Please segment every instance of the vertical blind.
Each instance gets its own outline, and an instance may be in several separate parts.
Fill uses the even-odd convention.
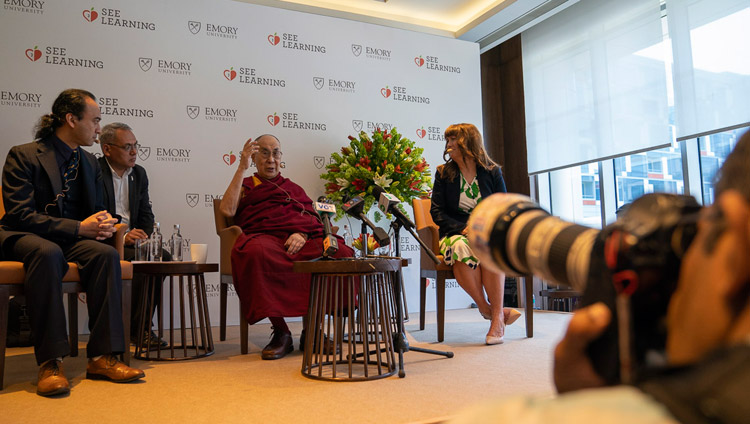
[[[674,141],[750,125],[750,49],[746,46],[750,37],[750,0],[582,0],[522,34],[529,173],[534,174],[664,146]]]
[[[747,44],[750,39],[750,0],[667,0],[667,17],[674,61],[675,113],[676,130],[678,139],[691,138],[697,135],[735,127],[750,122],[750,49]]]
[[[667,70],[669,53],[662,24],[659,0],[583,0],[522,33],[524,84],[526,110],[528,165],[530,174],[543,172],[670,144],[674,136],[671,129]]]

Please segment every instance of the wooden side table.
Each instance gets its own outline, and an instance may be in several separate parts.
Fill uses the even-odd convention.
[[[134,357],[143,360],[152,360],[169,361],[195,359],[212,355],[214,350],[204,276],[204,272],[218,272],[218,264],[200,264],[189,262],[133,262],[133,273],[143,275],[147,290],[143,290],[145,298],[141,306],[141,328],[150,328],[146,324],[146,319],[151,320],[151,314],[145,311],[154,311],[153,302],[155,291],[162,288],[162,282],[169,276],[168,294],[156,308],[158,312],[158,329],[157,334],[160,339],[165,339],[164,322],[164,309],[168,302],[169,335],[167,347],[151,346],[150,332],[139,331],[137,339]],[[175,287],[179,301],[179,341],[175,335]]]
[[[294,262],[294,272],[312,273],[310,302],[307,318],[308,324],[301,372],[305,377],[330,381],[360,381],[378,379],[393,375],[396,371],[393,337],[392,313],[395,300],[392,277],[401,265],[401,259],[356,259],[352,260],[326,260]],[[345,341],[345,330],[350,335]],[[359,337],[350,337],[358,332]]]

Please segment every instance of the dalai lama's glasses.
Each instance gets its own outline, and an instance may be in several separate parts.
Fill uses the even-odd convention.
[[[281,159],[282,155],[281,151],[277,149],[270,151],[266,149],[259,149],[258,153],[259,153],[260,157],[265,160],[272,156],[273,158],[277,160]]]
[[[109,143],[108,145],[117,147],[124,150],[129,153],[135,150],[137,153],[138,149],[142,146],[138,143],[132,144],[126,144],[123,146],[118,145],[113,143]]]

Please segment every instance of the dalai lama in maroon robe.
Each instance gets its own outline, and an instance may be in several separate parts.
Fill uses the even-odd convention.
[[[268,317],[273,325],[273,336],[271,341],[262,351],[262,359],[279,359],[293,350],[292,337],[283,317],[295,317],[307,315],[311,275],[292,272],[293,262],[313,259],[322,256],[323,227],[310,199],[301,187],[279,174],[281,159],[280,141],[273,135],[262,135],[255,140],[249,139],[242,148],[238,168],[222,199],[221,211],[228,216],[234,216],[234,222],[244,230],[233,246],[231,258],[234,283],[247,323],[252,324]],[[353,257],[353,251],[339,238],[339,249],[335,257]],[[244,178],[245,171],[250,168],[251,159],[255,164],[258,171],[252,176]]]

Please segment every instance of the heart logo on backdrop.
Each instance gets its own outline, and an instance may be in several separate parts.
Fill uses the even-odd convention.
[[[423,66],[425,61],[424,60],[421,55],[420,57],[415,57],[414,60],[415,64],[420,67]]]
[[[267,120],[272,126],[276,126],[280,121],[280,117],[275,113],[273,115],[269,115],[267,116]]]
[[[38,46],[36,46],[32,49],[26,49],[25,54],[28,59],[32,61],[37,61],[42,55],[42,51],[38,50]]]
[[[82,15],[87,22],[92,22],[97,19],[99,13],[95,11],[93,7],[89,10],[83,10]]]
[[[276,33],[273,34],[268,36],[267,38],[270,44],[274,46],[278,44],[280,41],[280,37],[276,35]]]
[[[223,156],[223,160],[226,164],[231,166],[236,160],[236,155],[232,154],[234,153],[230,151],[230,153],[228,154],[224,154]]]
[[[391,94],[392,91],[387,87],[380,89],[380,91],[381,95],[386,98],[388,98]]]
[[[224,70],[223,74],[226,79],[230,81],[231,81],[235,78],[237,74],[236,71],[233,70],[233,67],[232,67],[229,69]]]
[[[424,138],[424,137],[426,134],[426,132],[423,127],[421,129],[417,129],[416,132],[419,138]]]

